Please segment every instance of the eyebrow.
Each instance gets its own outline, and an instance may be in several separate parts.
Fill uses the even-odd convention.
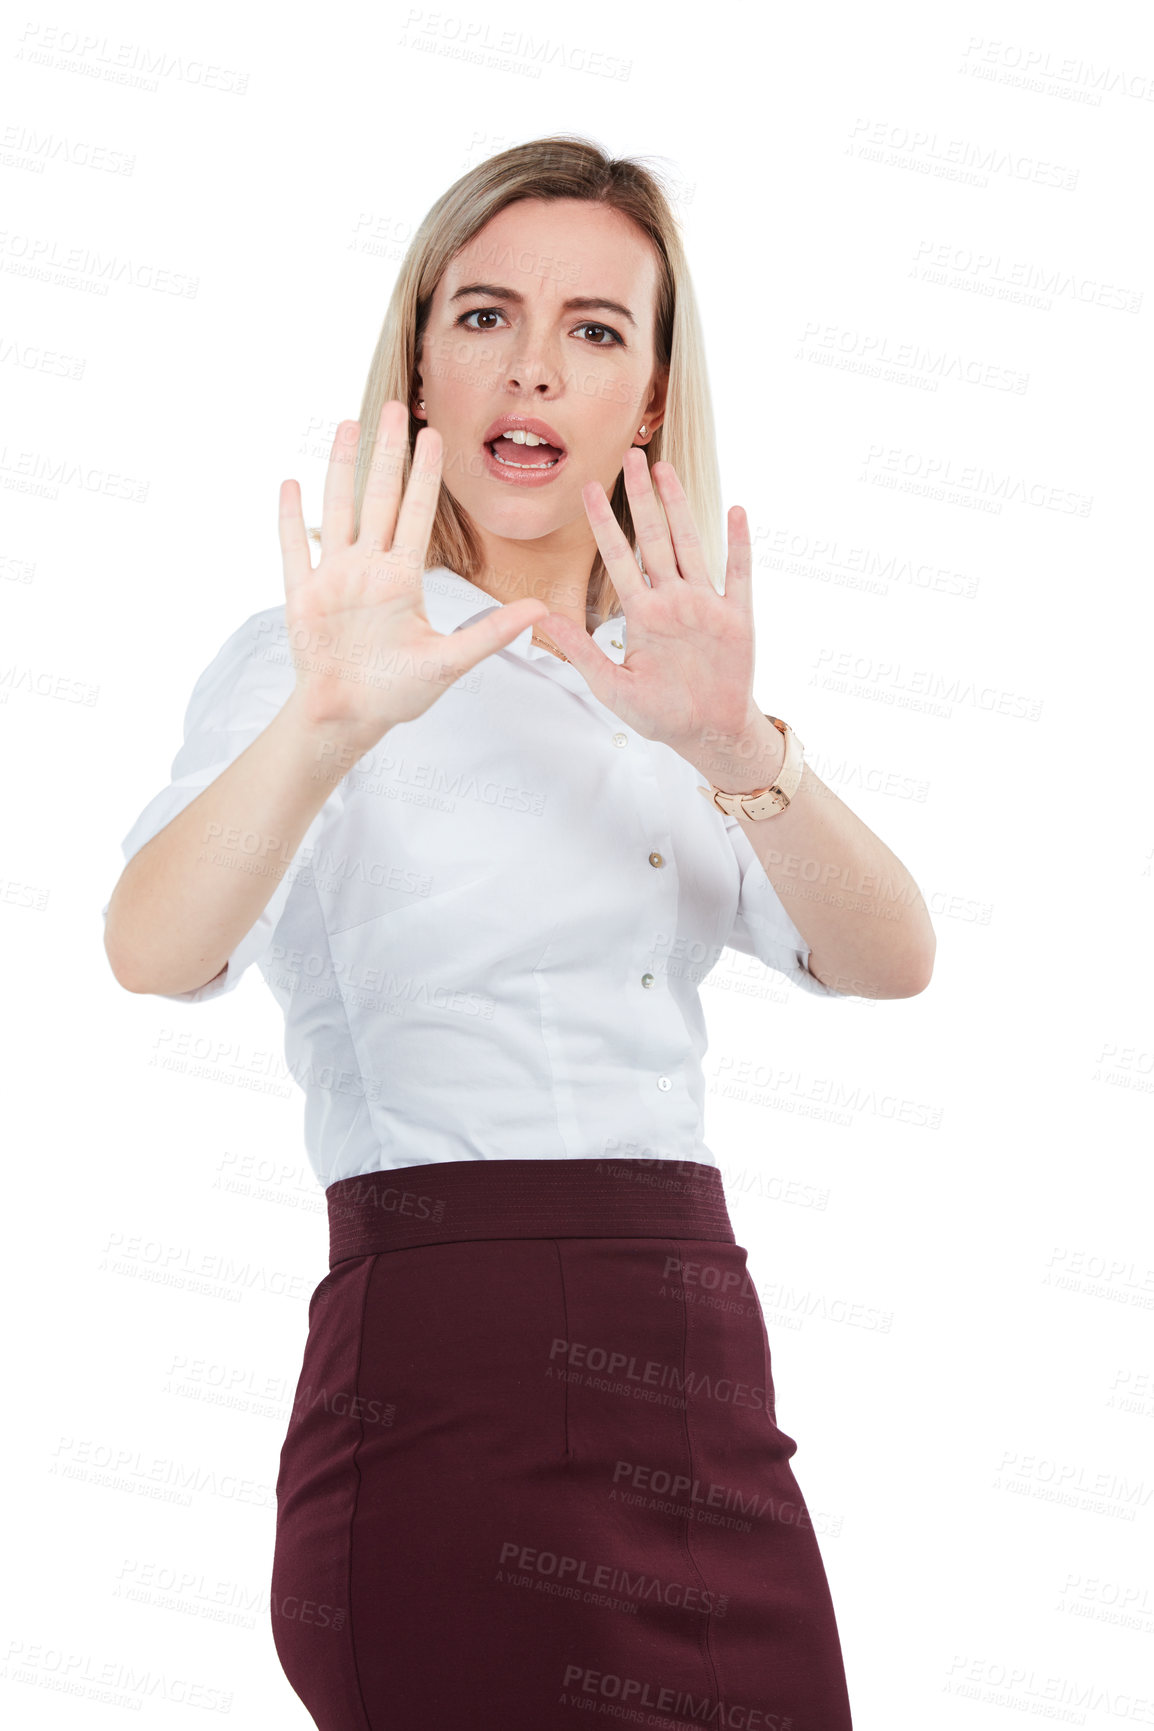
[[[479,295],[505,300],[518,304],[524,304],[525,298],[521,293],[510,288],[486,283],[476,283],[459,288],[449,299],[449,305],[463,298]],[[598,297],[572,297],[562,303],[562,311],[602,309],[607,309],[627,319],[632,326],[637,324],[628,307],[609,299]]]

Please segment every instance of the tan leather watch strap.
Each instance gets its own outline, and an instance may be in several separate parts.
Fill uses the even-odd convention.
[[[787,722],[763,712],[785,737],[785,756],[779,776],[770,786],[746,793],[726,793],[712,786],[699,786],[698,791],[726,815],[736,816],[741,812],[753,821],[775,816],[787,808],[800,783],[804,765],[804,746]]]

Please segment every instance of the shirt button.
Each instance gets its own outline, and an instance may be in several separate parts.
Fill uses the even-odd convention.
[[[671,1089],[672,1085],[671,1079],[665,1076],[660,1076],[657,1080],[657,1086],[663,1091],[667,1091]]]
[[[663,855],[655,851],[650,853],[649,858],[649,862],[653,867],[658,868],[663,867],[664,863]]]
[[[653,986],[655,977],[651,974],[647,973],[642,976],[641,981],[643,987],[650,988]]]
[[[628,742],[628,738],[626,734],[619,732],[612,736],[612,741],[615,746],[620,747],[624,747]]]
[[[615,647],[619,649],[623,648],[623,643],[619,640],[613,639],[615,640],[611,640],[611,646]]]

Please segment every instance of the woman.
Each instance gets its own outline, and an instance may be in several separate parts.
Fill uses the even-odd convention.
[[[123,842],[128,863],[106,911],[108,956],[122,985],[195,1003],[223,994],[255,960],[285,1010],[287,1061],[306,1092],[305,1143],[329,1204],[330,1270],[312,1295],[304,1360],[281,1456],[270,1616],[288,1678],[322,1731],[543,1731],[604,1711],[636,1723],[843,1731],[852,1724],[835,1616],[814,1530],[789,1463],[797,1443],[777,1425],[767,1332],[703,1131],[705,1032],[696,986],[729,945],[822,995],[912,996],[929,980],[934,940],[923,902],[900,861],[806,769],[795,734],[755,705],[751,553],[745,512],[730,511],[723,594],[712,421],[691,282],[663,189],[636,161],[612,161],[587,141],[554,136],[507,151],[462,176],[426,217],[401,270],[369,374],[360,421],[336,429],[314,570],[295,481],[282,483],[279,519],[287,598],[239,627],[195,686],[172,779]],[[862,884],[858,897],[781,899],[821,874]]]

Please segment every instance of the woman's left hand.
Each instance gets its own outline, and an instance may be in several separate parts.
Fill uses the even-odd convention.
[[[536,623],[580,671],[594,695],[641,736],[665,743],[693,762],[709,762],[720,743],[761,735],[768,725],[753,701],[754,645],[751,544],[746,513],[739,505],[729,511],[724,595],[712,583],[689,502],[671,464],[658,460],[651,471],[661,498],[654,491],[645,451],[633,446],[624,455],[625,484],[648,584],[599,482],[588,482],[581,494],[600,553],[623,606],[627,630],[625,660],[620,666],[605,655],[583,628],[565,615],[549,614]]]

